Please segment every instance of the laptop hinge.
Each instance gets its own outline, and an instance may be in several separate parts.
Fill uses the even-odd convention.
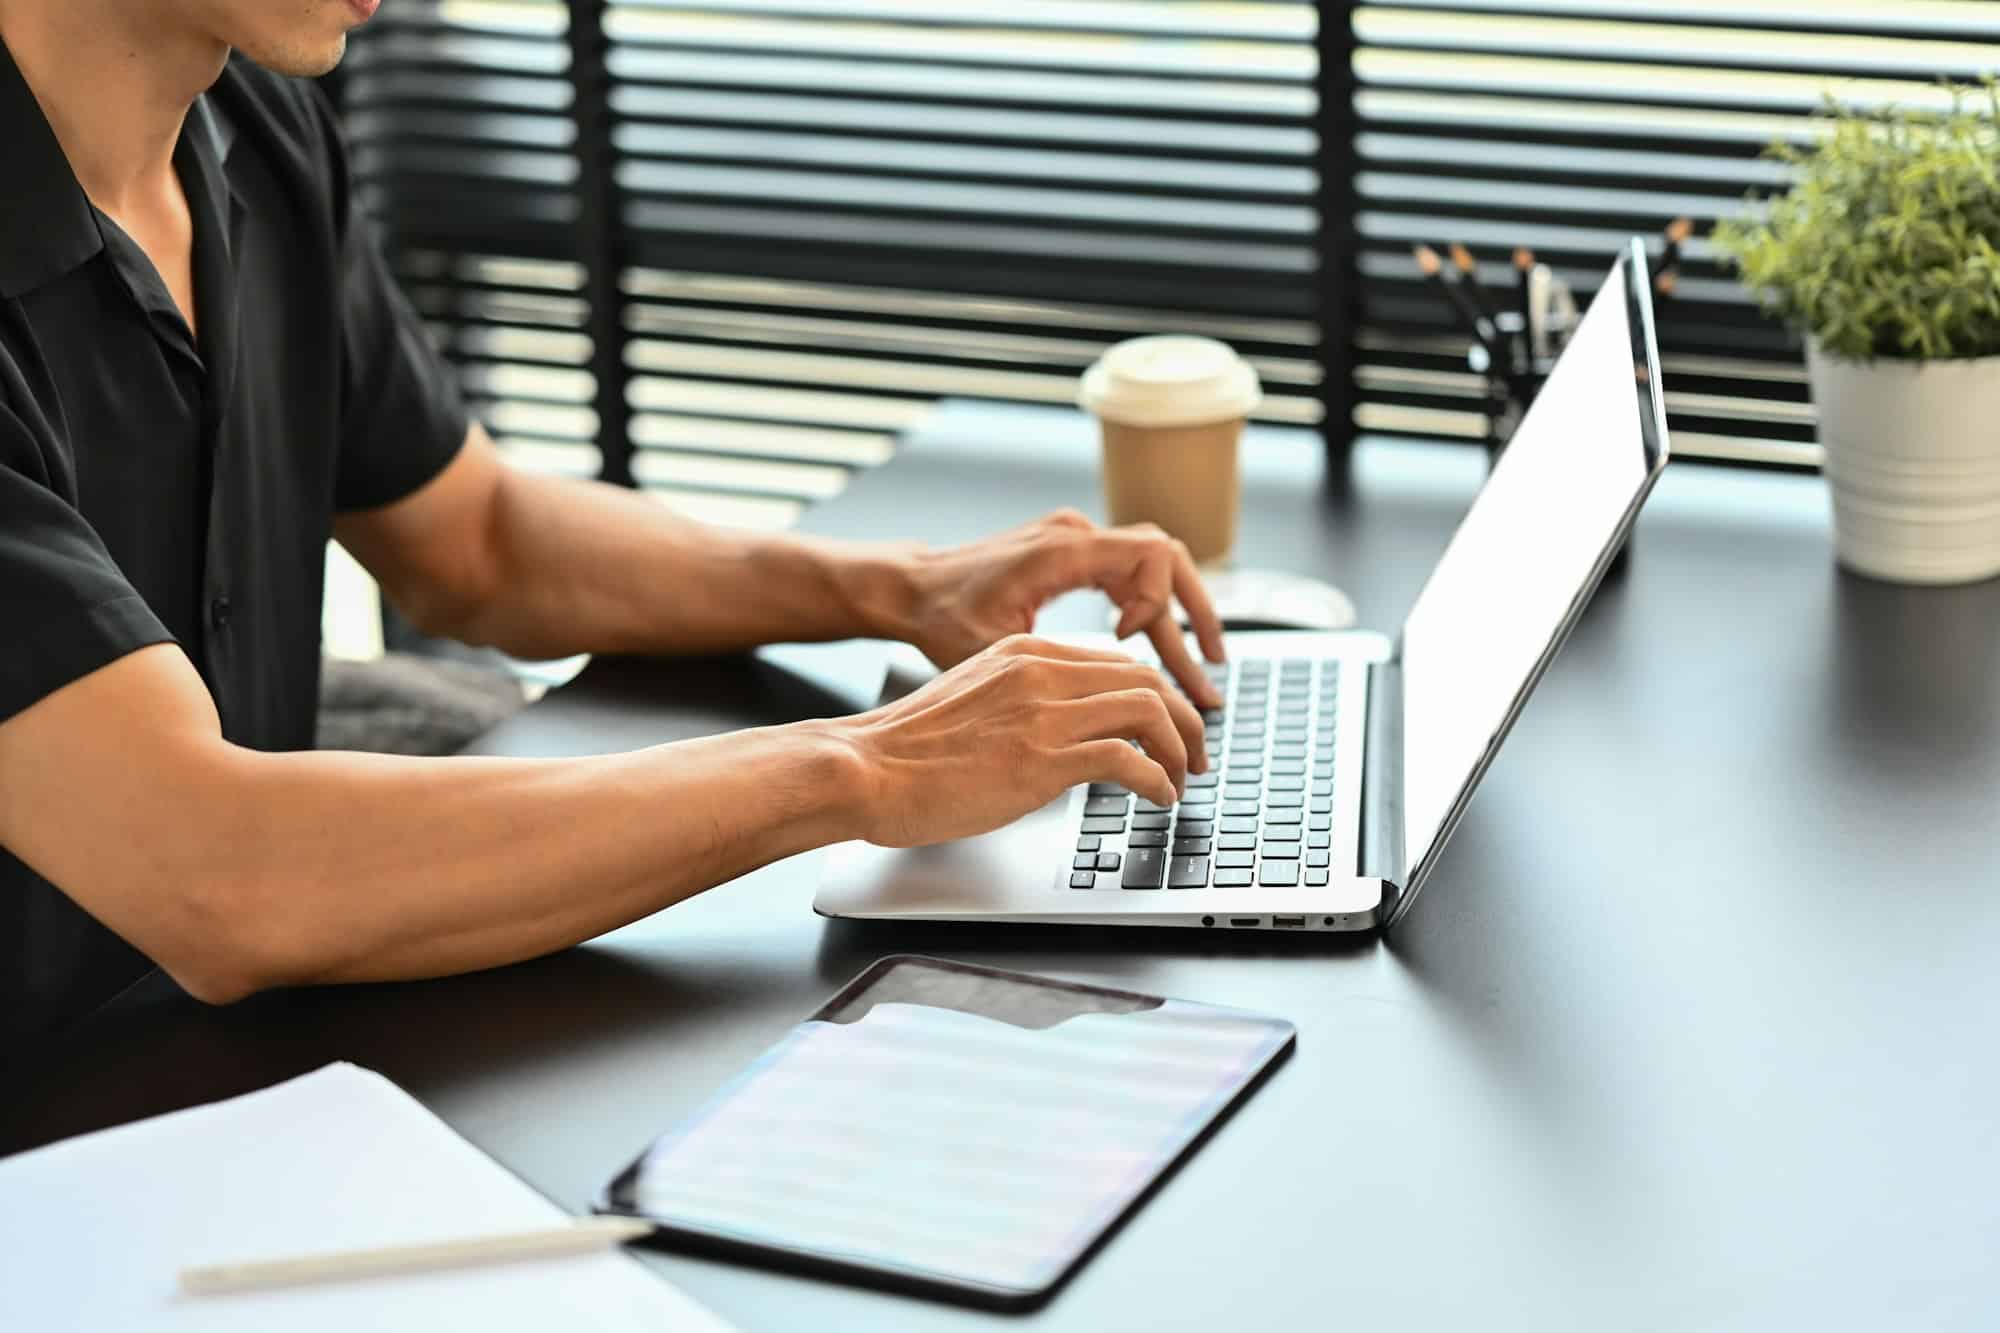
[[[1368,710],[1363,769],[1360,862],[1362,875],[1382,880],[1389,892],[1400,893],[1406,870],[1403,836],[1403,718],[1402,673],[1399,659],[1369,665]],[[1383,918],[1392,914],[1393,904],[1384,901]]]

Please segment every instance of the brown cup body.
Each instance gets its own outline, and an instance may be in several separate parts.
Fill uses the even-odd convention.
[[[1240,502],[1239,445],[1246,421],[1239,419],[1176,427],[1141,427],[1100,418],[1103,444],[1102,474],[1110,522],[1116,525],[1151,522],[1186,544],[1197,564],[1221,560],[1234,549]]]

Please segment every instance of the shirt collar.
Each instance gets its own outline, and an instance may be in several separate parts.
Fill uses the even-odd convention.
[[[0,204],[0,299],[15,297],[83,263],[101,250],[102,244],[87,197],[76,180],[61,147],[4,41],[0,41],[0,137],[17,145],[4,169],[4,204]]]
[[[53,131],[4,42],[0,40],[0,140],[12,139],[21,151],[5,168],[0,194],[0,299],[14,298],[77,267],[101,251],[103,243],[94,212]],[[235,139],[234,127],[205,94],[192,104],[174,157],[185,189],[210,192],[209,218],[222,221],[224,252],[232,252],[243,209],[224,168]]]

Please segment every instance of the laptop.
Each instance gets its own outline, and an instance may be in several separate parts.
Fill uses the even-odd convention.
[[[1509,729],[1618,552],[1669,455],[1645,249],[1637,240],[1620,256],[1393,639],[1375,632],[1241,632],[1227,636],[1228,665],[1210,668],[1227,704],[1205,715],[1211,772],[1190,776],[1181,801],[1164,808],[1109,783],[1076,788],[1052,804],[991,834],[925,848],[895,851],[852,842],[832,849],[814,907],[840,918],[1146,925],[1219,929],[1364,930],[1392,926],[1410,910]],[[1109,647],[1111,635],[1063,637]]]

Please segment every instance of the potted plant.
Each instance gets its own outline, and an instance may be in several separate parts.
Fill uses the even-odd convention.
[[[1776,144],[1767,154],[1797,167],[1791,191],[1765,203],[1753,199],[1749,216],[1718,225],[1712,242],[1769,310],[1806,335],[1808,366],[1834,508],[1836,548],[1840,562],[1863,574],[1904,582],[1959,583],[2000,575],[2000,88],[1990,82],[1980,89],[1953,88],[1951,109],[1859,111],[1828,103],[1826,133],[1810,146]]]

